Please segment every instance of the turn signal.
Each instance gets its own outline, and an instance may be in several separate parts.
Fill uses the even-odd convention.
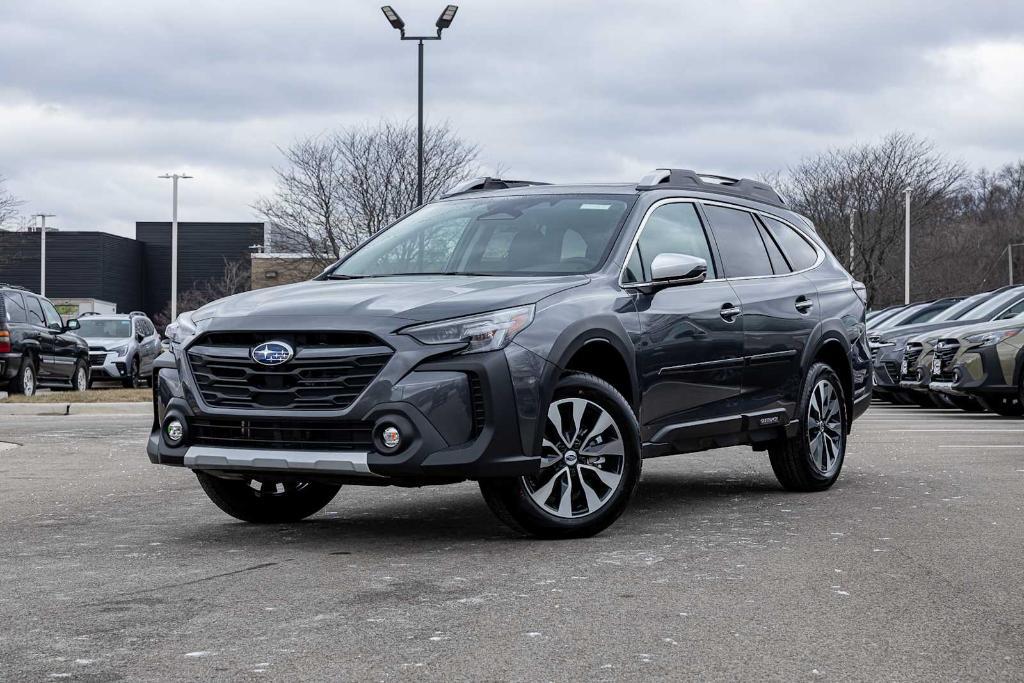
[[[4,330],[0,330],[0,353],[10,353],[12,349],[9,332]]]

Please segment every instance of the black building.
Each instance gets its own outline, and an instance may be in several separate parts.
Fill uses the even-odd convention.
[[[179,294],[192,288],[204,281],[223,277],[226,262],[238,259],[249,260],[253,246],[263,244],[264,224],[249,222],[178,222],[178,288]],[[152,315],[159,313],[168,307],[170,299],[171,247],[171,222],[136,222],[136,239],[144,245],[144,310]]]
[[[169,222],[138,222],[136,226],[136,240],[101,232],[47,231],[47,297],[96,299],[116,303],[118,311],[143,310],[152,316],[166,310],[170,300],[170,262],[171,226]],[[223,277],[225,262],[241,258],[248,262],[252,245],[263,245],[263,223],[179,222],[179,294],[204,281]],[[38,292],[40,284],[40,233],[0,231],[0,280]]]

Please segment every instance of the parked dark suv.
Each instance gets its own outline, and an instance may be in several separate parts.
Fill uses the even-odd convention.
[[[358,247],[314,281],[236,295],[183,315],[167,329],[171,350],[156,361],[155,418],[147,449],[152,462],[192,468],[211,500],[232,516],[255,523],[304,519],[328,504],[343,483],[412,486],[477,479],[488,505],[505,523],[539,536],[562,537],[596,534],[623,512],[639,479],[642,459],[745,443],[766,452],[783,487],[806,492],[827,489],[839,476],[852,420],[867,408],[871,391],[870,359],[865,334],[865,293],[824,246],[808,220],[786,209],[776,193],[764,184],[664,169],[633,185],[557,186],[491,179],[471,183],[409,214]]]
[[[49,300],[22,288],[0,283],[0,386],[5,386],[9,392],[33,395],[39,385],[69,387],[77,391],[87,390],[89,376],[88,347],[84,340],[71,332]]]

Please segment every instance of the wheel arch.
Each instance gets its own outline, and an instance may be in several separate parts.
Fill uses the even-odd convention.
[[[821,362],[832,368],[839,378],[843,389],[845,406],[849,417],[846,422],[849,431],[854,412],[854,390],[853,365],[850,356],[852,351],[851,346],[843,331],[835,327],[823,325],[817,330],[812,342],[807,345],[802,365],[804,377],[815,362]]]

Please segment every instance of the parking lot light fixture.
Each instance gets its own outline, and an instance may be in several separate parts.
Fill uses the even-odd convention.
[[[436,35],[418,36],[407,36],[405,30],[405,23],[391,6],[381,6],[382,11],[392,27],[400,32],[400,39],[417,41],[418,45],[418,115],[417,138],[417,183],[416,206],[421,206],[423,202],[423,171],[424,161],[423,157],[424,117],[423,113],[424,41],[431,40],[440,40],[442,31],[450,27],[458,9],[458,5],[447,5],[435,23]]]
[[[910,222],[911,210],[910,206],[912,189],[908,187],[904,189],[905,199],[905,305],[910,305]]]
[[[38,213],[33,216],[41,220],[40,231],[40,289],[40,295],[46,297],[46,234],[47,232],[46,219],[55,217],[55,214]]]
[[[193,177],[186,174],[170,173],[158,176],[161,179],[172,179],[172,224],[171,267],[171,313],[170,318],[172,322],[177,319],[177,286],[178,264],[178,180],[183,179],[189,179]]]

